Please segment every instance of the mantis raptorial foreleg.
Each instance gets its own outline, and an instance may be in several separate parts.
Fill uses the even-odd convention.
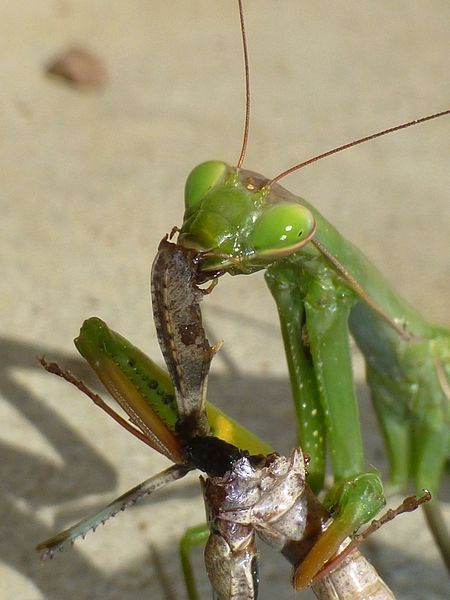
[[[344,289],[336,289],[331,282],[313,280],[309,286],[305,284],[289,264],[283,262],[271,266],[266,273],[266,281],[277,303],[290,370],[291,380],[297,382],[294,397],[300,438],[304,443],[304,448],[311,456],[311,476],[310,483],[317,492],[323,488],[323,478],[324,470],[322,461],[325,451],[327,439],[331,449],[331,460],[337,483],[337,490],[329,494],[330,506],[334,506],[335,518],[345,524],[342,536],[349,535],[362,524],[377,514],[385,503],[380,478],[377,473],[367,473],[362,477],[364,463],[357,402],[353,383],[351,354],[348,345],[348,315],[356,297]],[[357,502],[348,503],[347,494],[352,494]],[[334,410],[335,405],[342,410]],[[343,506],[344,512],[339,514]]]
[[[285,262],[271,265],[266,274],[266,281],[277,304],[283,331],[293,326],[289,323],[290,313],[301,310],[301,319],[293,336],[286,339],[289,360],[303,366],[306,361],[300,358],[306,353],[310,359],[306,370],[298,375],[299,388],[303,390],[303,382],[313,378],[318,392],[311,396],[310,389],[303,392],[295,409],[302,428],[302,437],[311,447],[312,463],[316,452],[323,457],[326,436],[332,449],[331,458],[335,474],[340,480],[364,469],[364,463],[361,436],[359,430],[359,416],[353,382],[352,359],[348,346],[348,317],[355,298],[352,293],[346,293],[345,289],[337,289],[331,280],[310,280],[297,274],[297,270]],[[333,404],[340,406],[340,411],[333,410]]]

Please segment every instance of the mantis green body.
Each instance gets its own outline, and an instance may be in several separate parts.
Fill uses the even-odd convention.
[[[378,472],[367,471],[363,450],[349,339],[350,332],[365,357],[367,378],[379,424],[384,438],[391,469],[391,483],[402,490],[411,483],[418,491],[426,488],[437,494],[450,448],[450,330],[430,324],[400,297],[365,256],[339,233],[315,208],[277,184],[283,177],[320,159],[373,139],[450,113],[446,110],[375,133],[326,152],[294,166],[270,180],[257,173],[242,169],[249,135],[250,107],[249,65],[242,2],[238,0],[244,56],[246,92],[245,124],[241,152],[235,168],[216,160],[203,163],[193,169],[185,185],[185,214],[177,243],[200,254],[199,282],[213,280],[224,274],[249,274],[264,269],[267,284],[277,304],[297,419],[298,444],[311,456],[307,480],[316,494],[324,490],[327,450],[330,457],[334,483],[324,502],[333,515],[335,540],[350,535],[380,510],[383,500],[382,483]],[[426,508],[427,520],[445,561],[450,571],[450,537],[435,501]],[[329,545],[325,534],[316,546]]]
[[[450,332],[445,328],[429,324],[394,291],[367,258],[349,242],[309,204],[258,174],[229,166],[219,161],[209,161],[194,168],[186,183],[186,213],[177,243],[202,253],[201,271],[206,282],[227,272],[234,276],[266,269],[266,280],[277,304],[288,364],[296,413],[299,445],[312,457],[308,470],[310,484],[317,493],[323,488],[326,450],[328,444],[335,484],[328,497],[328,502],[347,525],[356,528],[369,518],[369,511],[358,515],[348,505],[350,495],[356,508],[363,495],[375,514],[379,509],[379,488],[381,482],[377,473],[366,473],[353,379],[349,329],[365,357],[368,382],[390,461],[392,483],[403,489],[411,482],[418,491],[426,487],[436,494],[449,452],[450,440]],[[448,539],[439,526],[433,531],[448,562]],[[361,493],[360,478],[364,472],[365,482]]]

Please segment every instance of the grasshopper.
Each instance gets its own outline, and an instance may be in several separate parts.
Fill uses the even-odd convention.
[[[295,567],[293,582],[297,590],[312,585],[317,597],[325,600],[337,596],[343,599],[349,594],[356,599],[364,600],[370,588],[382,600],[395,598],[369,564],[355,548],[371,531],[400,513],[413,510],[430,498],[429,494],[420,499],[410,497],[395,511],[391,511],[362,535],[354,536],[344,551],[327,564],[325,559],[339,550],[342,530],[313,494],[306,480],[306,459],[298,447],[286,458],[272,452],[268,454],[252,454],[214,435],[208,420],[206,405],[206,383],[211,361],[217,349],[210,346],[203,329],[199,303],[204,293],[194,282],[194,253],[163,240],[153,266],[152,284],[153,312],[160,344],[174,387],[174,394],[155,385],[152,371],[142,366],[151,361],[138,352],[131,353],[128,342],[92,318],[76,342],[77,346],[97,372],[101,380],[130,418],[126,421],[79,381],[53,363],[41,362],[44,367],[75,385],[127,430],[175,463],[163,472],[144,481],[97,513],[42,543],[37,548],[44,558],[51,557],[69,541],[74,541],[138,500],[179,479],[197,467],[209,476],[203,483],[209,528],[205,551],[205,563],[212,585],[220,600],[256,600],[258,593],[258,557],[255,534],[280,551]],[[190,599],[197,598],[192,579],[187,578]],[[114,337],[116,352],[102,342]],[[101,332],[101,341],[85,331],[96,329]],[[247,436],[247,443],[257,446],[258,441]],[[259,448],[267,453],[267,448],[260,442]],[[229,428],[232,423],[222,414]]]

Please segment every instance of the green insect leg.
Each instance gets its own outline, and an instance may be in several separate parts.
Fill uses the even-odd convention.
[[[359,413],[353,378],[352,359],[349,343],[348,318],[354,300],[351,294],[336,288],[330,280],[316,277],[309,282],[308,289],[305,300],[307,328],[322,405],[324,412],[332,466],[335,479],[340,481],[363,472],[365,466],[360,427]]]
[[[298,284],[298,277],[295,271],[287,264],[280,263],[269,268],[266,272],[266,281],[277,305],[289,372],[297,423],[297,438],[302,449],[309,457],[308,468],[308,482],[312,490],[317,493],[323,489],[324,482],[326,454],[325,441],[325,426],[311,354],[302,336],[302,331],[305,321],[305,310]]]
[[[417,490],[428,488],[434,496],[434,500],[423,507],[427,522],[447,568],[450,573],[450,534],[448,526],[442,514],[437,495],[446,463],[449,459],[450,441],[450,403],[448,395],[448,380],[442,381],[446,376],[444,369],[439,373],[440,363],[440,356],[433,356],[432,351],[427,352],[428,366],[422,352],[418,351],[422,368],[416,370],[418,377],[418,393],[412,407],[411,448],[411,471]],[[448,359],[448,355],[443,352],[441,356]]]
[[[400,389],[399,385],[393,386],[390,378],[374,370],[367,364],[366,377],[376,415],[384,440],[390,467],[390,483],[396,489],[403,490],[407,489],[410,476],[410,422],[406,415],[407,399]]]
[[[325,276],[315,277],[309,281],[305,298],[306,320],[310,345],[324,416],[335,483],[325,499],[325,505],[333,514],[333,523],[318,541],[301,566],[307,571],[309,562],[316,553],[321,561],[326,557],[330,558],[344,539],[376,515],[385,503],[382,482],[377,472],[364,472],[365,466],[360,427],[358,406],[353,380],[352,360],[349,342],[348,317],[355,298],[348,291]]]
[[[416,493],[421,494],[424,488],[430,490],[434,499],[424,506],[424,512],[430,529],[450,572],[450,535],[437,498],[440,482],[449,455],[450,437],[449,414],[449,400],[446,394],[447,387],[446,374],[443,366],[448,355],[448,339],[437,336],[433,340],[421,339],[410,342],[400,342],[395,346],[396,352],[391,370],[382,369],[373,352],[369,355],[373,364],[367,364],[367,378],[380,427],[383,432],[391,469],[390,477],[393,484],[401,489],[406,489],[411,480],[414,484]]]
[[[198,600],[199,597],[194,575],[190,554],[193,548],[206,543],[209,536],[209,529],[206,523],[187,529],[180,541],[179,548],[180,557],[182,565],[184,579],[189,600]]]
[[[378,421],[383,434],[390,464],[390,478],[392,485],[402,490],[407,489],[409,481],[413,480],[417,494],[426,488],[436,495],[448,455],[449,434],[450,430],[444,416],[430,406],[431,397],[441,399],[442,395],[440,390],[418,383],[414,387],[418,388],[415,398],[411,398],[410,384],[401,384],[367,366],[367,378]],[[410,409],[414,402],[418,407],[415,412]],[[424,397],[425,402],[420,401]]]
[[[266,280],[277,303],[296,406],[300,445],[310,455],[314,466],[315,453],[319,450],[321,474],[323,475],[325,434],[329,445],[335,483],[327,498],[327,507],[333,512],[333,522],[326,532],[320,536],[301,566],[306,582],[332,557],[344,539],[377,514],[384,504],[383,488],[378,474],[373,472],[364,473],[364,460],[357,402],[353,381],[352,360],[349,344],[348,317],[355,299],[351,291],[334,283],[327,275],[310,277],[284,260],[268,268]],[[315,485],[320,481],[316,474],[317,479],[313,480]]]

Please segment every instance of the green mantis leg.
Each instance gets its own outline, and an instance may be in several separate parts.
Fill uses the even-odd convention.
[[[378,420],[383,433],[391,467],[391,482],[402,490],[407,487],[409,479],[413,479],[417,490],[430,489],[434,497],[433,501],[424,506],[425,517],[447,567],[450,571],[450,535],[437,498],[437,491],[449,450],[449,432],[447,410],[440,410],[439,406],[430,407],[433,397],[444,406],[448,401],[439,387],[439,383],[434,366],[425,370],[428,381],[421,381],[417,387],[419,391],[415,400],[416,404],[421,407],[421,411],[411,412],[410,385],[400,383],[368,366],[367,371],[367,378]]]
[[[394,486],[405,489],[411,480],[418,494],[425,488],[431,491],[434,500],[424,507],[426,519],[445,562],[450,570],[450,536],[437,499],[437,493],[450,449],[450,357],[450,338],[448,330],[440,327],[432,327],[409,340],[400,340],[393,330],[367,309],[364,304],[360,302],[351,313],[350,324],[354,336],[366,358],[368,383],[379,424],[383,434],[390,465],[390,479]]]
[[[354,384],[351,353],[349,345],[348,319],[353,299],[344,295],[340,299],[333,286],[324,286],[322,281],[313,278],[309,283],[305,299],[306,315],[308,335],[323,408],[330,450],[330,457],[335,479],[341,481],[362,472],[365,466],[360,427],[359,413]]]
[[[314,444],[320,443],[320,469],[324,469],[324,432],[320,425],[324,419],[326,426],[326,435],[329,443],[334,476],[338,482],[364,471],[364,461],[357,403],[354,387],[347,321],[353,299],[336,290],[332,284],[326,285],[316,278],[300,277],[297,269],[286,262],[280,262],[267,269],[266,280],[277,303],[284,339],[296,405],[301,447],[313,454],[319,449]]]
[[[311,552],[310,562],[320,563],[327,555],[331,556],[344,538],[377,514],[384,503],[382,485],[378,474],[373,472],[364,473],[364,459],[360,429],[358,407],[354,387],[348,328],[348,318],[354,299],[352,293],[330,280],[324,272],[321,277],[308,277],[308,273],[299,274],[299,270],[283,260],[267,269],[266,280],[277,303],[286,351],[297,414],[300,445],[314,457],[316,452],[320,452],[320,461],[315,466],[313,486],[323,478],[325,433],[320,424],[323,415],[335,481],[335,485],[329,494],[326,502],[334,514],[333,524],[321,538]],[[307,557],[306,568],[311,568]]]
[[[277,304],[286,354],[297,421],[297,437],[304,452],[309,456],[308,469],[308,481],[312,490],[317,493],[323,489],[324,481],[326,453],[325,438],[326,434],[321,403],[311,354],[302,336],[302,331],[305,320],[305,310],[304,303],[301,298],[298,283],[298,278],[292,276],[292,271],[287,265],[286,268],[269,269],[266,273],[266,281]]]
[[[408,404],[400,399],[399,388],[392,389],[387,378],[376,372],[368,366],[366,370],[366,379],[371,391],[371,396],[377,417],[384,439],[390,466],[390,482],[395,488],[406,489],[409,481],[410,426],[407,420],[405,408]]]
[[[198,594],[197,587],[195,583],[194,571],[192,565],[190,554],[192,549],[200,545],[204,545],[208,539],[209,535],[209,529],[206,523],[201,524],[187,529],[180,541],[179,548],[180,557],[182,565],[184,579],[189,600],[198,600]]]

